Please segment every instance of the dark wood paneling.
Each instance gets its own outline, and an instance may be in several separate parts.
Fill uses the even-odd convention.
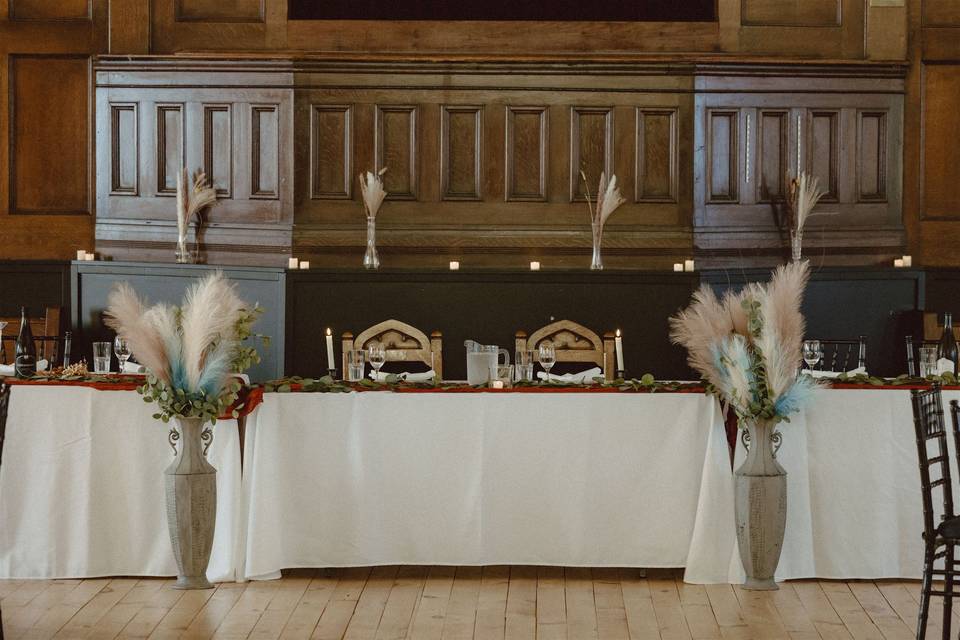
[[[635,169],[636,181],[634,189],[636,202],[658,202],[677,203],[679,188],[679,140],[678,125],[679,109],[637,108],[637,118],[636,165]]]
[[[310,196],[314,199],[350,199],[352,195],[353,174],[352,157],[352,107],[348,105],[321,105],[313,104],[311,108],[311,144],[310,148],[311,180]]]
[[[921,219],[943,219],[960,220],[960,208],[957,201],[957,187],[960,181],[960,122],[960,65],[954,64],[923,65],[921,81],[922,87],[921,170]]]
[[[177,191],[177,178],[182,167],[186,166],[185,145],[184,110],[182,104],[159,104],[157,108],[156,120],[157,126],[156,144],[157,148],[157,177],[156,194],[161,195],[168,195],[175,196]]]
[[[264,0],[174,0],[175,20],[182,22],[190,21],[211,22],[262,22],[264,18]]]
[[[826,193],[820,201],[824,203],[838,202],[840,155],[840,133],[839,129],[840,115],[840,110],[822,110],[814,109],[809,111],[808,118],[807,156],[806,169],[810,174],[818,178],[820,187]]]
[[[48,55],[17,55],[10,58],[9,88],[10,92],[9,159],[10,183],[9,207],[13,214],[90,214],[90,119],[88,89],[90,81],[89,61],[87,57]]]
[[[739,174],[739,110],[708,110],[706,117],[707,145],[706,151],[707,199],[708,203],[738,202]]]
[[[842,25],[842,10],[840,0],[741,0],[741,23],[746,26],[793,26],[798,27],[809,26],[832,27]]]
[[[483,109],[478,106],[454,106],[446,105],[441,108],[441,156],[440,160],[441,182],[441,199],[446,200],[481,200],[482,171]]]
[[[859,111],[857,115],[858,119],[857,158],[857,171],[858,199],[862,202],[876,201],[883,202],[887,197],[886,187],[887,173],[887,113],[882,111]]]
[[[506,146],[505,169],[506,201],[545,201],[547,197],[546,190],[548,171],[548,123],[546,107],[517,107],[507,106],[506,111]]]
[[[250,199],[278,200],[280,196],[280,138],[279,105],[252,105],[250,112],[251,123],[250,128],[251,139],[250,150]]]
[[[384,177],[384,187],[388,193],[387,199],[398,200],[417,200],[418,180],[417,107],[412,105],[378,105],[376,113],[375,166],[377,170],[387,166],[388,170]]]
[[[789,110],[771,110],[759,109],[757,117],[757,129],[756,189],[755,194],[756,202],[767,203],[785,196],[786,192],[784,182],[788,171],[789,131]]]
[[[586,200],[585,189],[589,188],[594,196],[602,172],[608,177],[614,173],[614,109],[610,107],[572,107],[571,112],[570,139],[570,198],[572,202]],[[589,184],[584,184],[581,172],[586,175]]]
[[[960,26],[960,5],[954,0],[920,0],[922,11],[922,23],[924,27],[956,27]]]
[[[138,107],[137,103],[112,103],[110,107],[110,135],[109,142],[111,186],[110,195],[139,195],[139,160]],[[176,185],[176,171],[173,176],[175,191]]]
[[[216,190],[218,198],[230,198],[233,191],[233,129],[231,104],[203,104],[203,127],[202,131],[203,147],[203,169],[209,182]]]
[[[92,4],[90,0],[9,0],[9,14],[11,20],[41,20],[64,21],[84,21],[92,19]]]

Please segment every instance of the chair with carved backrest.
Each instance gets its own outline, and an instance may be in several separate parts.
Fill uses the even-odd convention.
[[[29,317],[29,321],[36,348],[38,360],[47,359],[51,367],[61,363],[64,355],[69,355],[69,332],[61,333],[61,322],[62,310],[60,306],[46,307],[43,318]],[[0,364],[10,364],[14,362],[15,345],[19,332],[21,317],[0,318],[0,322],[9,323],[3,330],[0,351]]]
[[[442,332],[435,331],[429,336],[412,326],[399,320],[391,319],[379,323],[363,331],[355,339],[352,333],[346,331],[342,336],[342,357],[343,371],[347,371],[347,351],[355,349],[366,349],[371,344],[382,344],[386,352],[386,362],[421,362],[434,371],[436,375],[442,378]]]
[[[533,350],[534,360],[538,360],[538,349],[541,343],[549,341],[554,345],[557,363],[592,363],[600,367],[606,380],[614,380],[616,367],[614,351],[615,339],[613,334],[608,332],[601,338],[598,334],[575,322],[568,320],[558,320],[536,331],[528,337],[525,331],[517,331],[515,348],[519,351]]]

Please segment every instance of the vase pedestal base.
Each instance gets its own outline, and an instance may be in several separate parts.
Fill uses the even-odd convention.
[[[745,590],[770,591],[780,589],[773,578],[765,579],[748,578],[744,582],[742,586]]]
[[[211,589],[215,587],[203,576],[178,576],[176,583],[174,584],[172,588],[180,590],[196,590]]]

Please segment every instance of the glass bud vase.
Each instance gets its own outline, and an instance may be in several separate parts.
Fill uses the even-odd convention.
[[[369,269],[379,269],[380,263],[376,247],[376,230],[375,217],[367,217],[367,231],[366,250],[364,255],[363,264],[364,268]]]
[[[791,230],[791,252],[793,261],[799,261],[802,257],[802,250],[803,230]]]
[[[592,225],[592,256],[590,268],[592,270],[601,270],[605,267],[603,265],[601,252],[602,236],[603,229],[601,224],[594,222]]]
[[[188,264],[192,262],[192,256],[189,250],[186,237],[179,237],[178,240],[175,256],[177,264]]]

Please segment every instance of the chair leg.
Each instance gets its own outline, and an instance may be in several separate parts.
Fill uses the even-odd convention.
[[[924,568],[921,586],[920,602],[917,627],[917,640],[925,640],[929,609],[929,603],[932,578],[933,560],[934,550],[931,542],[926,542],[925,546],[924,563]]]
[[[950,640],[951,633],[952,611],[953,584],[954,578],[953,574],[954,548],[954,544],[947,544],[944,562],[945,560],[944,592],[944,596],[943,609],[942,640]]]

